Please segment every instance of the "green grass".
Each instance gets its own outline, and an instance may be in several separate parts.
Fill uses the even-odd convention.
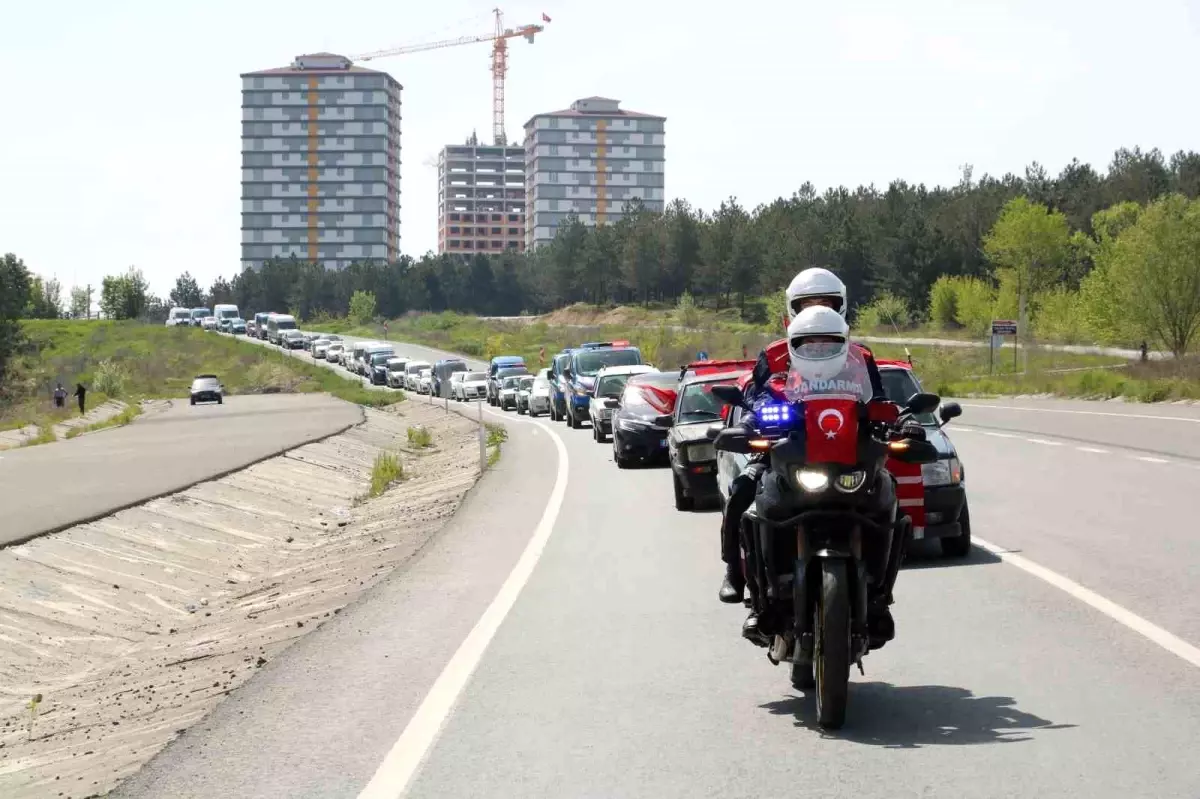
[[[26,439],[19,445],[22,447],[36,446],[42,444],[55,442],[57,438],[52,426],[50,425],[43,425],[38,428],[38,433],[34,436]]]
[[[494,465],[500,459],[502,444],[506,441],[508,436],[506,428],[503,425],[491,423],[486,423],[485,426],[487,431],[486,446],[488,452],[487,463],[489,467]]]
[[[414,447],[420,449],[431,447],[433,442],[432,434],[425,426],[409,426],[406,431],[409,444]]]
[[[347,380],[333,371],[291,357],[273,348],[256,346],[194,328],[175,328],[131,322],[64,320],[36,320],[21,324],[30,347],[14,360],[12,376],[0,395],[0,430],[34,424],[45,426],[68,416],[52,408],[51,395],[57,381],[72,391],[78,381],[89,387],[88,404],[93,407],[109,399],[120,399],[133,405],[142,398],[186,398],[193,376],[204,373],[218,374],[228,394],[295,392],[327,392],[351,402],[377,407],[404,400],[403,392],[371,391],[356,380]]]
[[[1109,356],[1072,354],[1041,349],[1029,350],[1027,370],[1021,358],[1014,369],[1012,349],[1000,350],[992,363],[986,347],[909,346],[915,370],[928,389],[947,396],[998,396],[1036,393],[1072,397],[1103,398],[1123,397],[1142,402],[1200,398],[1200,365],[1196,361],[1139,363]],[[776,336],[749,325],[724,322],[707,331],[675,330],[665,322],[674,311],[658,311],[659,324],[649,323],[656,311],[639,309],[631,323],[573,327],[535,322],[488,321],[452,313],[414,314],[389,322],[389,338],[430,346],[483,359],[502,354],[522,355],[531,368],[540,365],[539,348],[544,347],[549,361],[558,350],[589,340],[627,339],[640,346],[646,361],[667,370],[689,361],[702,349],[715,358],[741,358],[743,350],[752,358]],[[906,359],[904,346],[893,344],[872,344],[871,348],[879,358]],[[383,339],[382,326],[352,327],[342,324],[342,332]],[[564,309],[556,318],[586,318],[583,310]]]
[[[398,454],[386,451],[380,451],[376,457],[372,469],[370,487],[367,496],[373,498],[379,496],[394,483],[404,479],[405,475],[402,463]]]

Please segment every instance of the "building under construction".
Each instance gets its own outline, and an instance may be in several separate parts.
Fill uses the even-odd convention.
[[[443,147],[438,159],[438,253],[494,253],[508,250],[523,251],[525,236],[525,152],[523,146],[482,145],[474,134],[464,145]]]

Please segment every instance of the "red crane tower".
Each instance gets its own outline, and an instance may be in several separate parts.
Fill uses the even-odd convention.
[[[505,79],[507,71],[508,40],[520,37],[533,44],[535,35],[545,30],[543,24],[530,24],[512,28],[503,28],[503,12],[496,7],[493,11],[495,19],[495,31],[485,34],[464,36],[451,39],[410,45],[376,51],[350,57],[355,61],[367,61],[380,58],[489,41],[493,43],[491,70],[493,78],[493,128],[494,144],[503,146],[507,144],[505,129]],[[550,23],[550,17],[542,13],[542,22]]]

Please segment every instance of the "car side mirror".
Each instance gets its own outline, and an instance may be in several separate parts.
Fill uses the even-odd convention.
[[[940,403],[940,396],[930,393],[920,392],[912,395],[908,400],[906,404],[905,411],[910,414],[917,415],[929,413],[936,409]]]
[[[726,405],[735,406],[743,405],[744,397],[743,393],[739,387],[730,385],[717,385],[712,387],[711,391],[712,395]]]
[[[952,419],[956,418],[962,415],[963,410],[960,404],[955,402],[949,402],[942,405],[939,412],[939,416],[943,424],[947,423]]]
[[[655,425],[661,427],[671,427],[673,424],[673,416],[670,414],[662,414],[655,417],[654,422]]]
[[[706,429],[706,438],[710,441],[715,441],[725,428],[723,424],[719,423],[713,423]]]

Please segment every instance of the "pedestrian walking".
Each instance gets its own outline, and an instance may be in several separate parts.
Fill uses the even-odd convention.
[[[59,381],[53,394],[54,403],[56,408],[65,408],[65,400],[67,396],[67,392],[61,383]]]
[[[1142,341],[1140,348],[1140,355],[1142,363],[1148,361],[1148,350],[1147,341]]]
[[[77,398],[79,410],[82,416],[85,412],[85,399],[87,390],[82,383],[77,383],[77,387],[73,395]]]

